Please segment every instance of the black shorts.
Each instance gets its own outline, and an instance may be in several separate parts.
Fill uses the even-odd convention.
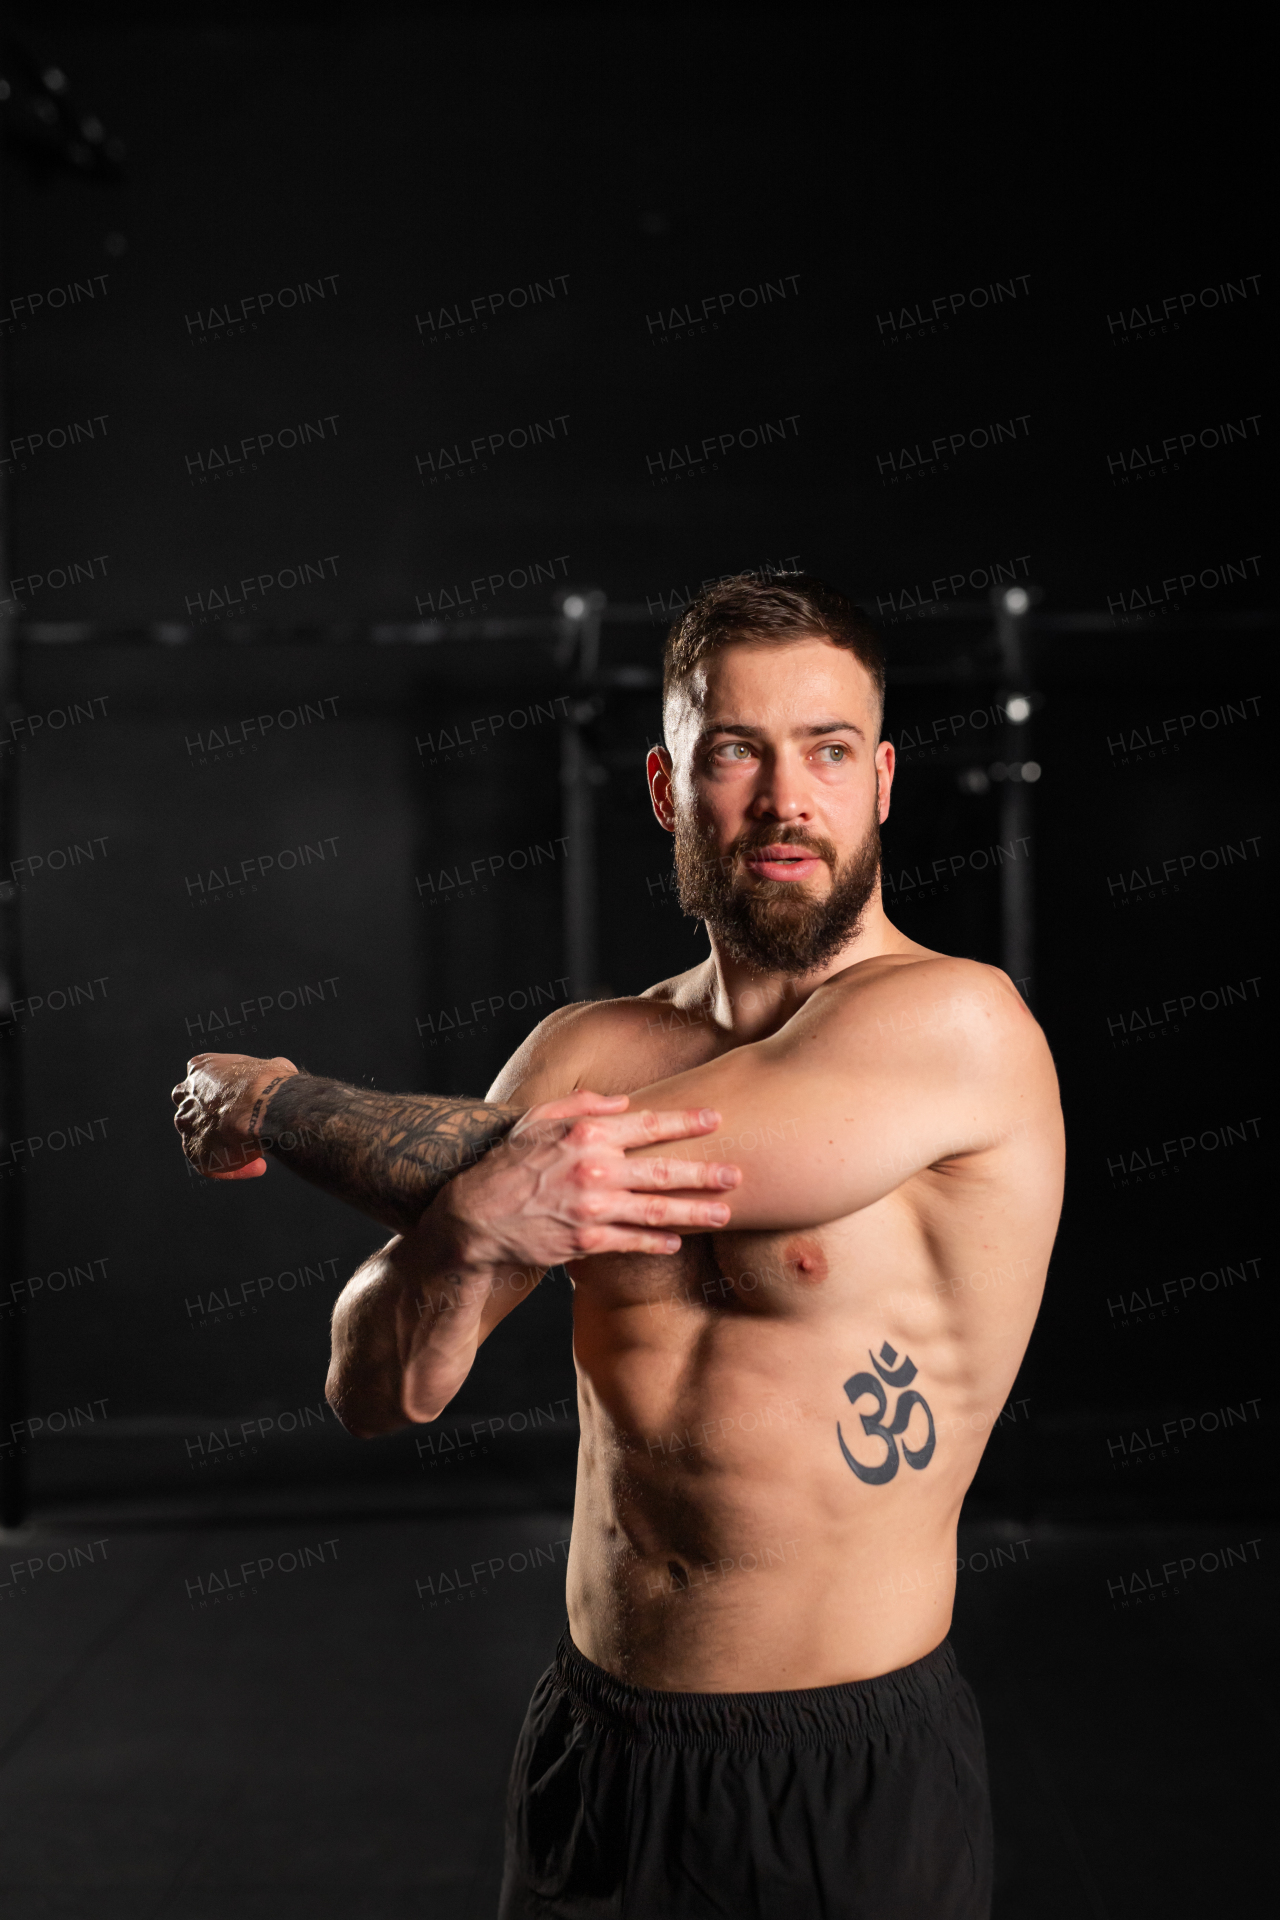
[[[986,1920],[991,1907],[992,1844],[983,1736],[977,1706],[948,1641],[911,1666],[873,1679],[822,1688],[749,1694],[665,1692],[625,1685],[582,1656],[565,1630],[552,1665],[538,1682],[518,1741],[508,1796],[506,1856],[499,1920],[815,1920]]]

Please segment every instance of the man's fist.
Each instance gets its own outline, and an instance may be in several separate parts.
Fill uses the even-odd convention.
[[[171,1091],[176,1108],[175,1122],[189,1163],[208,1178],[231,1180],[260,1177],[268,1167],[258,1145],[269,1097],[282,1082],[300,1072],[287,1058],[260,1059],[243,1055],[204,1053],[189,1059],[187,1078]]]

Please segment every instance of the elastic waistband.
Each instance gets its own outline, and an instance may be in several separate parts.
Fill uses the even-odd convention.
[[[798,1746],[828,1748],[935,1718],[947,1705],[961,1681],[949,1639],[907,1667],[874,1678],[820,1688],[750,1693],[694,1693],[647,1689],[622,1682],[586,1658],[572,1642],[567,1625],[555,1652],[554,1682],[567,1697],[575,1712],[633,1740],[647,1744],[731,1748],[739,1751]]]

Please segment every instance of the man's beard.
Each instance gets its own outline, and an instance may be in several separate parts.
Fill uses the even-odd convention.
[[[841,868],[833,842],[795,827],[749,830],[722,856],[698,829],[695,821],[682,811],[676,816],[675,857],[679,898],[685,914],[703,920],[730,958],[763,972],[803,975],[825,966],[855,934],[880,873],[881,853],[878,816],[874,812],[864,840]],[[804,883],[762,880],[734,885],[736,857],[755,848],[783,844],[801,846],[825,860],[835,879],[825,899],[808,898]]]

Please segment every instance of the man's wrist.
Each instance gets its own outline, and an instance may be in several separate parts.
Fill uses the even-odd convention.
[[[276,1071],[272,1064],[246,1088],[244,1098],[248,1111],[242,1123],[243,1137],[246,1143],[259,1147],[267,1144],[270,1134],[267,1116],[272,1097],[287,1080],[305,1077],[295,1069],[283,1072]]]
[[[441,1265],[457,1272],[460,1276],[477,1274],[490,1269],[503,1258],[503,1249],[484,1224],[473,1214],[470,1204],[473,1194],[466,1172],[446,1181],[424,1213],[422,1223],[432,1237]]]
[[[309,1137],[305,1111],[308,1094],[326,1083],[323,1078],[295,1070],[291,1073],[270,1075],[254,1088],[251,1110],[247,1124],[252,1129],[250,1137],[261,1153],[284,1158]]]

